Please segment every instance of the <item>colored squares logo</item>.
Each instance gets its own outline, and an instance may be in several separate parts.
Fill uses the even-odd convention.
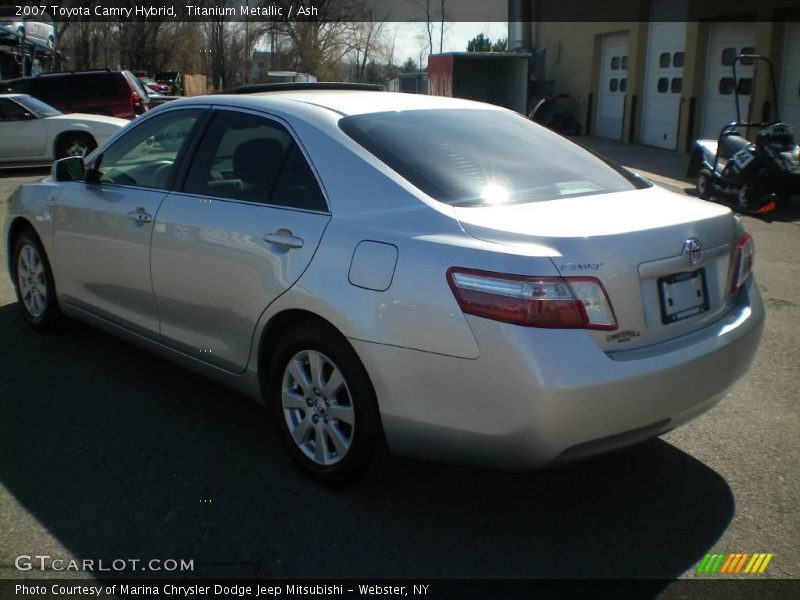
[[[714,574],[763,574],[774,555],[770,553],[707,553],[704,558],[697,567],[697,573]]]

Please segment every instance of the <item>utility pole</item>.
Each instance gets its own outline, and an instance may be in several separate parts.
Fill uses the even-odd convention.
[[[250,82],[251,60],[249,30],[249,0],[246,0],[246,6],[247,10],[245,18],[245,52],[246,56],[245,63],[245,73],[244,80],[245,84],[249,84]]]

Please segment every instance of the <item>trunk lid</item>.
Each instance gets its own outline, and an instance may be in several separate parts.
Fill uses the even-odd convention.
[[[465,232],[472,237],[504,245],[541,244],[553,248],[551,259],[563,277],[594,277],[601,281],[607,292],[619,325],[615,331],[587,331],[605,352],[646,346],[684,335],[708,325],[730,309],[733,303],[729,293],[731,269],[738,239],[735,217],[726,207],[682,196],[657,187],[647,189],[503,206],[455,207],[456,216]],[[701,247],[700,253],[683,250],[693,240]]]

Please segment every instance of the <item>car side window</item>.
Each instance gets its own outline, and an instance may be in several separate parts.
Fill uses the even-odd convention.
[[[2,84],[5,92],[12,93],[16,93],[29,94],[31,86],[29,80],[16,80],[18,81],[13,81]]]
[[[318,183],[311,168],[302,152],[295,142],[293,142],[274,187],[270,203],[274,205],[318,211],[327,211],[327,205]]]
[[[11,121],[21,121],[26,120],[25,114],[27,111],[17,103],[7,99],[0,99],[0,120]]]
[[[182,191],[187,193],[316,210],[326,210],[324,199],[306,159],[285,127],[275,121],[255,115],[234,111],[220,110],[214,117],[198,148]]]
[[[190,138],[192,130],[203,112],[198,109],[186,109],[166,112],[147,120],[111,145],[103,152],[99,165],[95,165],[96,180],[101,183],[117,184],[158,189],[168,189],[177,169],[177,160],[184,150]]]

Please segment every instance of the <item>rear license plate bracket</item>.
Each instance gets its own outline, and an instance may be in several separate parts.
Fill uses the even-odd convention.
[[[709,310],[709,303],[705,273],[705,269],[700,269],[695,271],[679,273],[660,278],[657,280],[661,309],[662,324],[671,324],[700,314]]]

